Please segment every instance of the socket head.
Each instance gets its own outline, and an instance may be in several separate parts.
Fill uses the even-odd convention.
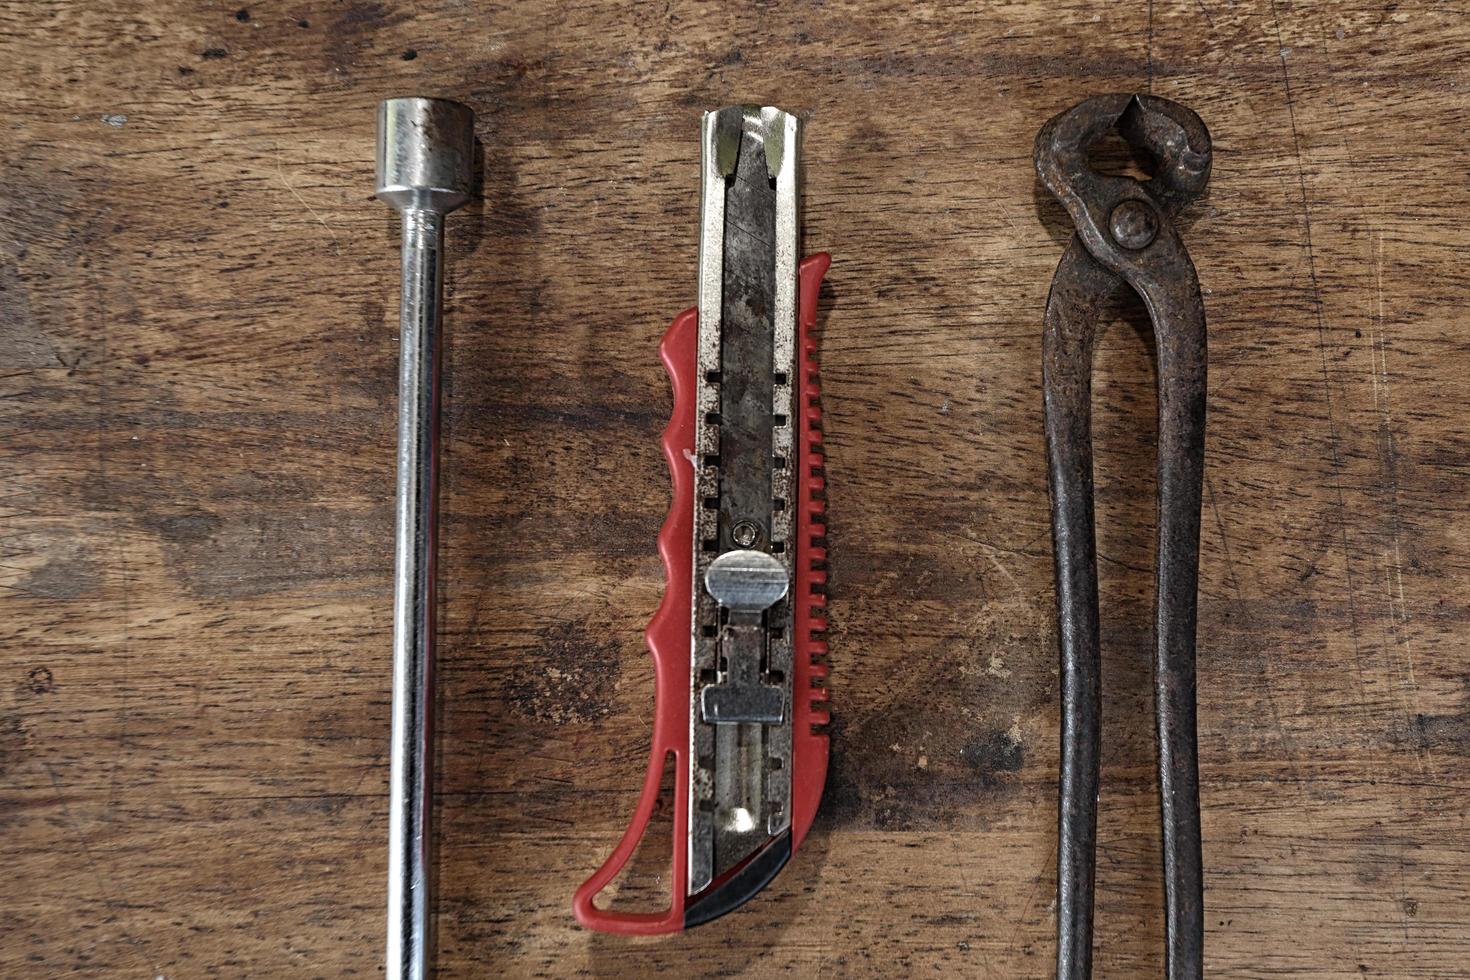
[[[474,114],[467,106],[448,100],[411,97],[390,99],[380,102],[377,115],[376,196],[400,210],[412,208],[446,213],[463,205],[471,197],[474,163]]]

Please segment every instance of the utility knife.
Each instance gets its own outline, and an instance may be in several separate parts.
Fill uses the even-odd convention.
[[[576,892],[573,905],[579,923],[595,930],[631,934],[668,933],[707,922],[746,903],[774,878],[806,836],[820,801],[828,762],[825,486],[814,327],[818,292],[831,258],[822,252],[799,260],[799,119],[779,108],[744,105],[707,112],[702,123],[702,179],[698,303],[674,320],[659,349],[673,388],[674,411],[661,440],[673,483],[673,501],[657,542],[666,574],[664,596],[645,633],[655,670],[655,718],[647,773],[630,825],[610,857]],[[658,804],[661,778],[669,761],[674,770],[672,887],[668,908],[655,913],[600,909],[595,900],[633,855]]]

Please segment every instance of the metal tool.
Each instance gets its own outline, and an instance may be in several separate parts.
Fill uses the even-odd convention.
[[[580,923],[593,929],[627,933],[670,932],[705,922],[743,904],[773,878],[806,835],[820,798],[827,765],[825,603],[824,477],[813,329],[818,289],[831,259],[820,253],[798,263],[798,119],[774,107],[734,106],[704,115],[701,237],[698,306],[675,319],[660,348],[674,390],[674,409],[662,442],[674,486],[672,506],[658,541],[666,573],[665,595],[645,635],[655,662],[656,712],[649,766],[633,820],[613,854],[577,891],[573,908]],[[636,913],[598,908],[594,900],[633,855],[658,801],[661,776],[669,757],[676,761],[672,897],[664,912]]]
[[[378,108],[376,195],[402,212],[401,356],[398,430],[392,727],[391,745],[387,969],[388,980],[421,980],[428,976],[431,948],[431,837],[434,686],[434,581],[436,531],[436,472],[444,216],[470,199],[474,164],[474,116],[467,107],[443,99],[403,98],[383,101]]]
[[[1166,925],[1166,967],[1168,980],[1192,980],[1203,975],[1203,907],[1195,696],[1196,601],[1206,393],[1206,340],[1203,304],[1194,267],[1171,220],[1208,183],[1212,143],[1197,114],[1164,98],[1118,94],[1089,99],[1049,120],[1037,137],[1034,163],[1042,181],[1069,212],[1076,229],[1054,276],[1045,314],[1044,388],[1062,671],[1061,771],[1059,821],[1057,977],[1062,980],[1090,977],[1101,714],[1098,597],[1094,527],[1090,398],[1097,316],[1125,283],[1141,297],[1151,316],[1158,357],[1158,521],[1154,679],[1162,824]],[[1153,157],[1155,175],[1147,181],[1098,173],[1089,166],[1088,148],[1115,128],[1132,147]]]

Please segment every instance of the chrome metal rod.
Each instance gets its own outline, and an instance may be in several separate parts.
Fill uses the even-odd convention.
[[[388,976],[408,978],[424,978],[431,923],[430,891],[434,685],[433,644],[437,422],[442,230],[443,215],[411,208],[403,212],[403,268],[397,486],[392,731],[391,739]]]
[[[378,111],[377,195],[402,213],[401,354],[398,429],[389,842],[388,921],[386,976],[390,980],[424,980],[429,976],[432,947],[432,840],[435,570],[438,411],[444,215],[469,199],[473,168],[473,114],[465,107],[448,101],[411,98],[384,101]]]

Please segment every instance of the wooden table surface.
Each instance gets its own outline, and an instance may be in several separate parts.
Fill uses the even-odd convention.
[[[1042,308],[1070,224],[1033,176],[1031,142],[1045,119],[1088,95],[1148,90],[1196,108],[1216,139],[1210,193],[1183,220],[1206,293],[1211,359],[1198,664],[1210,975],[1220,977],[1464,977],[1470,969],[1470,504],[1470,231],[1470,23],[1463,3],[1192,0],[953,3],[433,2],[0,0],[0,351],[0,829],[0,975],[7,977],[370,977],[380,972],[384,900],[397,278],[396,218],[371,198],[374,102],[389,94],[447,94],[475,107],[484,148],[484,198],[451,218],[442,539],[439,955],[443,976],[1047,976],[1053,959],[1058,682],[1039,379]],[[835,719],[832,769],[814,835],[765,894],[738,913],[681,937],[636,941],[587,933],[572,923],[569,896],[621,834],[642,778],[653,700],[641,630],[662,591],[655,539],[670,493],[658,440],[670,403],[655,347],[668,321],[695,296],[699,112],[751,99],[785,106],[806,118],[804,245],[835,255],[819,309],[829,469]],[[1154,374],[1138,304],[1120,306],[1101,344],[1095,390],[1106,685],[1097,959],[1103,977],[1159,975],[1162,923],[1149,678]],[[654,894],[660,853],[652,846],[626,896]]]

